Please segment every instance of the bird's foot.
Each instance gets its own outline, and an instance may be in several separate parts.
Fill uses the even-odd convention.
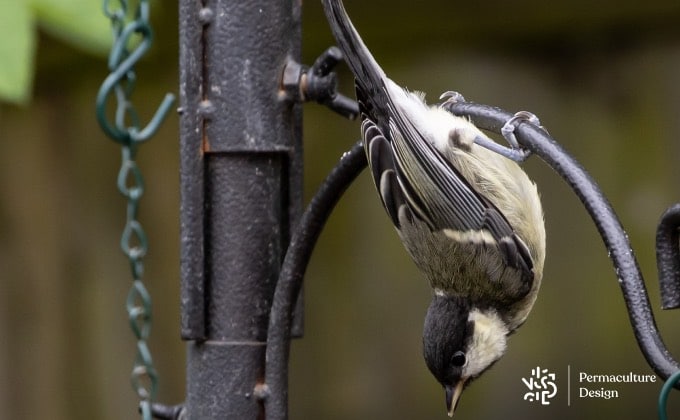
[[[475,143],[516,162],[523,162],[531,155],[531,151],[521,146],[517,140],[515,135],[515,131],[519,124],[524,123],[529,123],[543,129],[538,118],[534,114],[527,111],[519,111],[502,126],[501,133],[510,146],[503,146],[487,138],[479,137],[475,139]]]
[[[463,95],[456,91],[447,91],[443,93],[442,93],[439,98],[440,100],[444,100],[445,101],[440,104],[440,107],[444,107],[448,104],[460,102],[465,102],[465,99]]]

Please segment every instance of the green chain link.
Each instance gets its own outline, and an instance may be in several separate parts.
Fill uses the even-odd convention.
[[[152,42],[152,32],[149,22],[149,0],[138,0],[134,19],[128,22],[129,0],[103,0],[103,12],[111,21],[114,39],[108,62],[110,73],[101,86],[96,101],[96,115],[102,130],[112,139],[121,144],[122,161],[117,180],[117,188],[127,200],[126,223],[121,236],[120,247],[129,261],[133,283],[128,294],[126,305],[130,327],[137,341],[137,351],[131,374],[131,383],[140,401],[140,413],[143,420],[152,420],[152,403],[157,391],[158,377],[147,342],[150,334],[152,317],[151,298],[143,282],[144,266],[143,260],[148,250],[148,241],[144,230],[137,218],[140,200],[144,192],[144,179],[135,159],[137,146],[155,134],[174,101],[174,95],[167,94],[155,114],[145,128],[140,129],[139,117],[130,99],[136,80],[134,65],[150,47]],[[111,92],[115,92],[116,104],[115,118],[112,123],[105,113]],[[141,36],[134,49],[130,50],[131,45]]]

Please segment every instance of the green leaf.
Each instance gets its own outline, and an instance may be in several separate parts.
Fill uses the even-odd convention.
[[[111,47],[112,39],[109,19],[105,17],[101,0],[28,0],[30,3],[41,28],[52,35],[89,52],[102,56]],[[17,1],[15,0],[0,0],[1,1]]]
[[[31,14],[26,0],[0,0],[0,99],[19,104],[24,104],[28,101],[33,77],[33,60],[36,35]]]

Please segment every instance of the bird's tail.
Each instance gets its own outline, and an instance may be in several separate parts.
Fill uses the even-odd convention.
[[[325,13],[337,42],[344,55],[345,60],[356,77],[357,88],[365,99],[375,100],[384,95],[383,79],[387,77],[362,40],[349,18],[341,0],[322,0]]]

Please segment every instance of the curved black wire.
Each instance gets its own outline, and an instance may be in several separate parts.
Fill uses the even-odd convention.
[[[655,323],[645,285],[636,259],[625,232],[612,208],[594,181],[580,165],[540,127],[527,123],[519,123],[515,133],[520,144],[539,156],[571,186],[591,216],[608,250],[617,274],[636,339],[648,363],[661,378],[667,379],[680,369],[678,362],[671,356],[661,338]],[[273,299],[268,334],[264,388],[255,391],[255,395],[263,400],[267,420],[286,420],[288,412],[288,369],[291,315],[311,253],[326,221],[343,193],[367,164],[362,144],[358,142],[350,151],[345,154],[323,183],[305,211],[287,252]],[[662,218],[657,233],[657,261],[665,308],[680,306],[680,251],[678,247],[680,220],[680,204],[670,207]],[[498,108],[470,103],[457,102],[445,104],[445,108],[454,114],[468,117],[480,128],[499,133],[503,125],[514,115]],[[674,385],[680,389],[680,382]]]
[[[264,399],[265,413],[267,420],[277,419],[282,420],[287,418],[288,390],[288,365],[289,355],[291,315],[302,284],[304,274],[313,249],[323,227],[342,194],[367,165],[366,157],[362,143],[358,141],[341,159],[324,181],[306,209],[294,234],[285,257],[273,299],[268,329],[265,371],[265,390],[256,391],[256,396]]]
[[[523,122],[518,124],[515,134],[520,144],[538,156],[556,171],[573,189],[591,216],[605,244],[615,268],[637,342],[648,363],[659,376],[666,379],[680,369],[680,365],[671,355],[663,342],[655,323],[645,285],[635,256],[630,245],[628,238],[611,206],[589,174],[558,144],[541,128],[529,123]],[[469,117],[478,128],[500,133],[501,127],[514,115],[498,108],[465,102],[455,102],[444,105],[445,109],[456,115]],[[662,239],[668,246],[668,250],[664,252],[659,264],[675,267],[675,271],[667,275],[667,284],[678,281],[670,278],[678,274],[678,237],[676,228],[671,239]],[[677,226],[680,221],[680,209],[672,208],[667,219],[667,226]],[[671,231],[667,227],[663,232]]]
[[[661,292],[662,307],[665,309],[674,309],[680,307],[680,250],[679,246],[680,232],[678,229],[680,226],[680,204],[675,204],[665,211],[657,228],[656,243],[657,267],[659,275],[659,280]]]

